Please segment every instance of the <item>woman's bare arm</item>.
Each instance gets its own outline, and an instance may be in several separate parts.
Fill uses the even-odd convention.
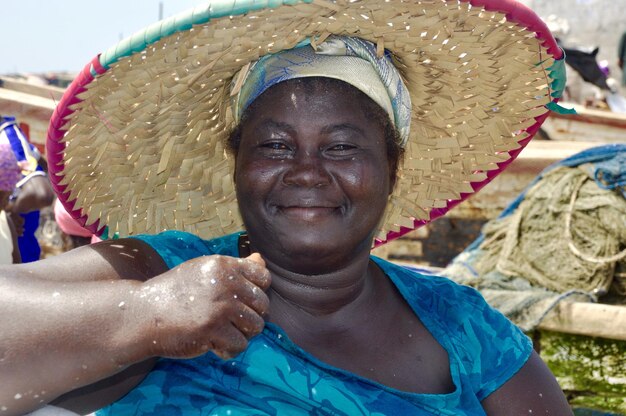
[[[486,398],[482,404],[488,416],[531,415],[570,416],[574,414],[556,380],[540,357],[534,352],[521,370],[502,386]]]
[[[0,407],[4,414],[21,414],[47,403],[62,394],[119,372],[131,364],[147,358],[142,337],[145,332],[141,330],[142,320],[129,319],[129,313],[124,304],[143,281],[168,269],[160,257],[141,241],[129,239],[103,243],[94,246],[84,247],[44,261],[0,268],[0,292],[4,295],[0,306],[0,333],[4,335],[0,340]]]
[[[248,339],[260,332],[265,324],[262,318],[270,303],[263,291],[269,286],[269,274],[258,254],[244,260],[221,256],[206,256],[190,260],[169,271],[158,256],[140,240],[119,240],[83,247],[53,258],[33,263],[0,268],[0,291],[4,299],[0,306],[0,334],[0,409],[9,416],[22,414],[42,406],[67,393],[55,403],[71,409],[93,410],[111,402],[134,386],[152,366],[144,360],[158,356],[180,358],[193,357],[211,350],[224,357],[233,356],[246,348]]]

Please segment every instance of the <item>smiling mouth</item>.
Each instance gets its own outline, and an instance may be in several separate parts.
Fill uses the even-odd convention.
[[[309,221],[319,219],[330,216],[333,216],[340,212],[340,207],[312,206],[279,206],[278,211],[287,217],[300,220]]]

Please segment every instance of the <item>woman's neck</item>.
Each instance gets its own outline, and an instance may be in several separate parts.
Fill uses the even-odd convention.
[[[263,257],[272,275],[272,284],[268,292],[272,304],[276,304],[272,310],[284,310],[291,309],[303,312],[311,316],[320,316],[332,314],[352,304],[363,296],[371,285],[372,269],[369,265],[369,250],[359,250],[346,258],[350,259],[342,263],[340,267],[336,268],[331,272],[311,275],[291,271],[268,258]],[[243,234],[239,240],[239,248],[240,256],[245,257],[257,250],[250,245],[247,235]]]
[[[283,304],[280,309],[296,309],[313,316],[320,316],[332,314],[352,304],[365,294],[371,282],[368,264],[370,256],[366,255],[361,258],[355,259],[340,269],[330,273],[315,275],[305,275],[288,271],[268,261],[267,266],[272,275],[272,282],[269,295],[272,303],[276,302]]]

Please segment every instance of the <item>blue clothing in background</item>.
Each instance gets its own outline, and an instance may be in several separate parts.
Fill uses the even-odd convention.
[[[22,263],[26,263],[36,261],[40,259],[41,249],[38,241],[36,237],[36,232],[39,226],[40,218],[40,211],[33,211],[26,214],[20,214],[24,219],[24,231],[22,235],[18,237],[18,245],[21,255]]]
[[[490,307],[476,290],[455,283],[445,278],[423,275],[372,256],[374,261],[392,281],[426,327],[449,354],[451,377],[457,389],[450,394],[413,394],[393,389],[322,362],[295,345],[278,326],[268,322],[262,333],[250,340],[248,348],[233,360],[222,360],[211,352],[193,359],[161,359],[145,380],[119,401],[97,412],[97,416],[146,415],[350,415],[485,415],[480,402],[508,380],[524,365],[533,350],[530,340],[501,314]],[[203,255],[218,254],[238,257],[238,233],[206,242],[188,233],[170,231],[158,235],[137,237],[151,245],[172,268],[186,260]]]

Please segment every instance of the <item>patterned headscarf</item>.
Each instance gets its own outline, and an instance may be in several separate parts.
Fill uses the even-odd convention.
[[[391,57],[386,53],[378,58],[376,45],[363,39],[341,36],[331,36],[315,48],[308,41],[296,48],[265,56],[235,77],[231,89],[235,119],[239,121],[246,108],[267,89],[285,80],[308,77],[322,77],[338,79],[355,87],[367,95],[387,112],[401,139],[400,145],[405,146],[409,136],[411,117],[411,103],[409,93],[398,71],[392,62]]]
[[[0,191],[13,191],[13,190],[18,182],[22,177],[22,173],[12,148],[9,143],[0,143]]]

